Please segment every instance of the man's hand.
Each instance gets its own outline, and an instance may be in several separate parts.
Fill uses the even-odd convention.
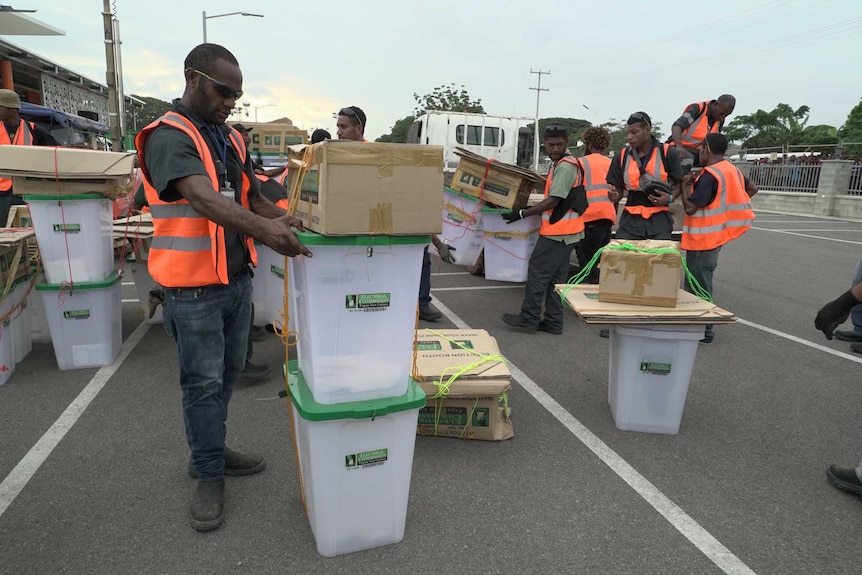
[[[669,206],[671,197],[668,193],[662,191],[651,191],[648,197],[652,205],[657,206]]]
[[[815,320],[815,328],[823,332],[828,340],[833,340],[833,333],[836,328],[847,320],[852,309],[856,305],[862,303],[848,290],[838,298],[828,303],[821,308],[817,314]]]
[[[505,212],[501,214],[502,218],[507,221],[507,224],[510,224],[523,218],[523,210],[512,210],[514,211]]]
[[[300,220],[292,216],[285,215],[274,219],[266,220],[266,228],[260,239],[263,243],[279,253],[290,257],[301,255],[312,257],[312,252],[298,240],[291,228],[292,226],[304,231]]]
[[[439,244],[441,245],[436,246],[439,256],[441,260],[447,263],[454,264],[455,262],[454,256],[451,252],[455,251],[456,248],[443,243]]]
[[[677,151],[679,155],[681,168],[685,171],[690,171],[693,165],[695,158],[693,152],[683,147],[677,147]]]
[[[608,199],[613,203],[617,203],[621,198],[621,194],[618,189],[614,186],[609,190],[608,195]]]

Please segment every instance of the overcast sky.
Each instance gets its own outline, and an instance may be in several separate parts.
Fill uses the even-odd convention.
[[[599,123],[643,110],[662,123],[665,134],[687,104],[731,93],[738,99],[735,115],[773,109],[779,102],[812,108],[809,124],[841,125],[862,96],[862,2],[855,0],[718,0],[710,2],[667,0],[590,2],[571,0],[113,0],[121,28],[125,92],[171,100],[183,90],[182,61],[190,50],[202,40],[202,10],[212,15],[241,11],[263,14],[264,18],[231,16],[207,20],[208,41],[226,46],[240,60],[250,120],[269,121],[286,115],[302,128],[327,128],[334,134],[333,112],[346,105],[359,105],[368,115],[367,138],[373,140],[415,109],[413,93],[425,94],[442,84],[464,85],[473,99],[480,98],[488,114],[534,117],[536,110],[536,69],[552,72],[542,77],[540,117],[576,117]],[[64,37],[8,37],[10,41],[104,84],[105,57],[100,0],[8,0],[15,8],[39,10],[31,16],[66,32]]]

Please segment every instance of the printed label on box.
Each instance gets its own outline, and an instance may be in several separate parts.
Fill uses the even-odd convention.
[[[81,229],[81,224],[54,224],[52,225],[54,233],[80,233]]]
[[[90,318],[90,310],[70,310],[68,311],[64,311],[63,314],[64,319],[71,319],[73,320],[86,319]]]
[[[442,346],[440,342],[435,340],[430,341],[417,341],[417,351],[438,351],[442,350]]]
[[[306,171],[303,178],[300,194],[300,200],[312,203],[313,204],[319,204],[319,173],[316,169],[311,171]]]
[[[670,374],[672,369],[672,358],[662,357],[655,357],[645,356],[641,358],[640,367],[640,372],[666,376]]]
[[[468,421],[468,416],[471,410],[469,407],[461,407],[443,406],[441,410],[439,419],[437,419],[434,406],[427,406],[419,410],[418,424],[423,425],[435,425],[435,420],[438,425],[458,426],[463,427],[467,425]],[[471,427],[487,427],[490,425],[488,408],[475,408],[470,423]]]
[[[390,293],[374,293],[370,294],[347,294],[345,297],[345,308],[352,311],[385,311],[390,305]]]
[[[270,270],[272,274],[282,279],[284,279],[284,269],[276,266],[275,265],[271,265]]]
[[[355,469],[363,469],[372,467],[382,465],[388,460],[388,448],[387,448],[353,454],[347,454],[345,457],[345,467],[350,470]]]
[[[450,343],[452,349],[474,349],[473,345],[472,340],[467,339],[457,340],[453,339]]]

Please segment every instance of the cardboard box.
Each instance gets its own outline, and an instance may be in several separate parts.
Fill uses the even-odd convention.
[[[599,302],[605,302],[675,308],[682,275],[682,264],[678,242],[654,240],[628,241],[624,240],[612,240],[602,252],[599,266],[601,270],[598,297]],[[633,246],[633,249],[614,249],[615,246]],[[652,253],[642,250],[674,250]]]
[[[63,148],[32,146],[9,146],[0,157],[0,175],[13,178],[13,192],[17,195],[43,195],[99,193],[111,198],[127,195],[132,191],[132,172],[135,161],[135,153],[121,153],[73,148]]]
[[[544,186],[543,178],[534,172],[512,165],[488,159],[458,147],[456,153],[461,157],[450,187],[456,190],[502,208],[519,209],[527,207],[530,195],[537,185]]]
[[[507,364],[501,356],[495,339],[484,330],[419,330],[417,341],[417,370],[421,377],[419,382],[428,397],[426,407],[419,411],[418,434],[468,439],[494,441],[509,439],[514,436],[507,393],[511,384],[511,374]]]
[[[311,146],[292,146],[289,151],[292,160],[308,160],[298,198],[290,198],[291,208],[307,229],[325,235],[420,235],[441,233],[442,223],[439,216],[443,201],[443,148],[437,146],[328,140]],[[288,184],[289,193],[294,190],[300,169],[291,163]]]
[[[0,292],[9,284],[26,276],[29,270],[29,259],[27,247],[25,242],[21,241],[13,245],[0,245]],[[9,280],[11,274],[13,280]]]

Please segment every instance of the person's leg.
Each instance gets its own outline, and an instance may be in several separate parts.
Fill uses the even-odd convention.
[[[640,240],[647,239],[646,220],[642,217],[633,215],[623,210],[620,214],[618,227],[616,235],[616,239],[621,240]]]
[[[656,213],[646,221],[647,230],[645,235],[645,239],[662,240],[671,240],[674,223],[673,216],[667,211]]]
[[[853,325],[853,334],[862,337],[862,304],[852,307],[850,318]],[[862,282],[862,259],[860,259],[852,279],[852,285],[854,286]]]
[[[568,246],[563,242],[552,242],[557,245],[552,248],[554,254],[558,261],[556,270],[553,271],[550,280],[547,284],[544,301],[545,307],[543,328],[551,333],[561,333],[564,321],[564,311],[560,295],[555,292],[555,284],[565,283],[568,274],[569,260],[574,244]],[[548,262],[550,267],[553,260]]]
[[[686,264],[690,273],[700,286],[712,297],[714,296],[713,287],[713,273],[716,268],[721,247],[710,250],[702,251],[690,250],[686,251]],[[706,343],[712,343],[714,337],[713,325],[706,325],[703,342]],[[688,277],[685,277],[685,290],[691,293],[695,293]]]
[[[422,321],[437,321],[442,317],[442,313],[431,305],[430,286],[431,266],[431,262],[427,246],[426,245],[423,256],[423,262],[421,271],[419,293],[419,316]]]
[[[540,235],[532,253],[528,265],[528,276],[525,288],[525,294],[519,316],[523,323],[531,327],[537,326],[541,318],[542,312],[542,305],[548,285],[552,280],[560,265],[558,260],[559,254],[559,242],[552,240]]]
[[[581,270],[583,270],[591,260],[598,250],[606,245],[610,242],[612,225],[608,220],[585,228],[585,234],[583,239],[577,244],[575,249]],[[599,274],[598,261],[590,271],[584,283],[595,284],[599,282]]]

